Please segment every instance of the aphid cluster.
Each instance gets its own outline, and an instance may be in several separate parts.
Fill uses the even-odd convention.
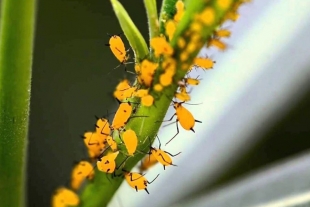
[[[161,143],[158,135],[159,148],[152,146],[151,137],[139,137],[137,132],[126,125],[134,117],[143,117],[146,119],[150,116],[157,116],[155,114],[140,116],[134,114],[141,107],[156,107],[156,102],[159,96],[164,95],[168,90],[164,90],[175,85],[179,86],[173,95],[175,100],[171,101],[176,113],[168,120],[160,121],[157,122],[164,122],[171,121],[175,118],[177,132],[166,144],[170,143],[179,133],[179,124],[184,129],[194,131],[195,122],[201,123],[201,121],[195,119],[191,112],[182,105],[191,100],[189,87],[194,87],[200,84],[200,79],[191,77],[190,73],[193,69],[208,70],[213,68],[215,62],[207,56],[194,58],[190,63],[188,60],[192,53],[201,47],[204,43],[201,38],[201,32],[204,26],[214,24],[215,12],[213,8],[207,7],[197,14],[187,31],[185,37],[181,37],[176,41],[179,51],[177,55],[170,43],[173,40],[176,29],[185,12],[184,4],[182,0],[178,0],[175,6],[176,12],[173,18],[165,21],[165,33],[151,39],[150,44],[154,55],[154,59],[147,57],[135,64],[135,71],[136,79],[135,84],[131,84],[129,80],[125,79],[121,81],[116,87],[113,95],[119,102],[119,106],[113,118],[112,122],[109,121],[109,114],[105,117],[96,117],[97,120],[95,124],[94,130],[85,132],[82,137],[90,159],[81,161],[74,166],[71,177],[70,186],[71,190],[63,187],[56,190],[52,197],[52,207],[62,207],[72,205],[78,205],[80,201],[76,193],[80,189],[82,184],[86,179],[91,181],[95,176],[95,167],[100,173],[104,173],[112,179],[116,177],[123,176],[129,185],[137,191],[145,190],[148,194],[147,185],[153,182],[159,175],[159,174],[150,182],[145,178],[143,173],[148,170],[157,163],[163,164],[164,170],[168,166],[176,166],[171,159],[182,152],[180,152],[174,155],[161,149]],[[130,49],[126,49],[121,37],[122,33],[117,35],[108,35],[110,38],[107,45],[120,64],[117,67],[124,65],[126,72],[134,73],[127,70],[127,65],[130,58],[129,53]],[[212,36],[208,41],[206,45],[208,47],[214,46],[222,50],[226,50],[226,45],[221,39],[230,37],[230,30],[220,28],[215,30]],[[139,172],[130,172],[124,167],[128,158],[135,156],[138,152],[146,155],[139,166]],[[236,3],[233,8],[225,17],[223,21],[230,20],[235,21],[238,17],[237,9],[241,3]],[[149,139],[149,148],[146,153],[139,149],[139,140],[146,140]],[[217,0],[218,6],[224,8],[230,6],[231,1],[227,0]],[[177,68],[180,68],[187,73],[184,78],[178,78],[177,72]],[[126,158],[118,162],[116,160],[121,153]],[[117,172],[122,172],[118,176]]]

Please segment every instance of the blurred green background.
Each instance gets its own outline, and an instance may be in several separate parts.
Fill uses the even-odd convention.
[[[95,120],[94,115],[100,116],[105,114],[106,110],[113,111],[117,108],[117,102],[113,99],[111,94],[119,80],[125,77],[135,78],[131,75],[124,72],[122,67],[118,68],[109,75],[106,74],[119,64],[115,57],[105,45],[110,38],[105,33],[116,34],[121,32],[117,19],[108,0],[56,0],[52,1],[39,1],[36,27],[32,85],[30,126],[28,152],[28,197],[28,207],[41,206],[49,206],[51,194],[58,186],[68,184],[73,163],[88,156],[80,136],[87,130],[93,130]],[[263,141],[234,169],[223,178],[221,184],[250,170],[309,148],[310,144],[309,139],[310,132],[307,124],[310,120],[310,98],[309,93],[303,101],[262,139]],[[148,39],[146,15],[142,0],[136,1],[122,0],[121,2],[145,38]],[[133,71],[133,66],[129,64],[128,69]],[[129,46],[124,37],[127,48]]]

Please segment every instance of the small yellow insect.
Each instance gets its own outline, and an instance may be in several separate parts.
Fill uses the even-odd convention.
[[[147,189],[147,185],[152,183],[152,182],[156,180],[159,175],[159,174],[150,182],[143,176],[145,175],[135,172],[131,172],[125,171],[123,168],[124,176],[125,178],[130,187],[134,188],[138,193],[138,190],[143,190],[143,189],[149,194],[148,190]]]

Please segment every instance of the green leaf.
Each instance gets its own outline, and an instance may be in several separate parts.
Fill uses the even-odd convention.
[[[157,13],[156,0],[144,0],[145,7],[146,9],[149,26],[149,34],[150,40],[154,37],[158,36],[159,34],[159,24],[158,17]]]
[[[119,2],[118,0],[111,0],[112,6],[119,21],[121,27],[135,54],[135,57],[136,61],[139,61],[145,58],[146,58],[149,53],[149,51],[147,47],[147,45],[142,35],[137,28],[133,22],[124,8]]]
[[[35,8],[36,0],[19,1],[13,0],[2,0],[0,40],[0,161],[1,165],[0,172],[0,198],[1,206],[24,206],[25,202],[24,196],[25,192],[25,175],[27,144],[27,139],[29,115],[30,90],[31,76],[32,57],[34,30]]]

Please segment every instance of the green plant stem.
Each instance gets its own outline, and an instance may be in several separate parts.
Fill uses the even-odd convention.
[[[0,200],[1,206],[24,206],[25,202],[25,178],[28,124],[29,118],[30,88],[34,30],[35,8],[35,0],[20,1],[12,0],[2,0],[1,5],[2,9],[1,14],[0,47],[0,161],[1,165],[0,172]]]

